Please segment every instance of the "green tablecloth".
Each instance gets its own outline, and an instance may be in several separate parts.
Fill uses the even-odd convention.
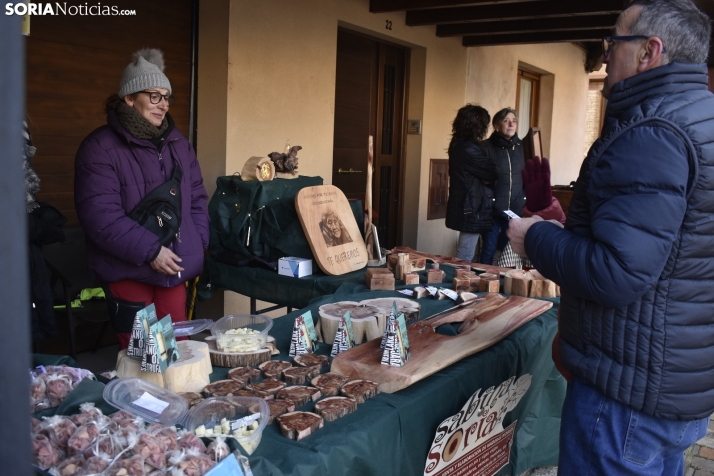
[[[395,394],[381,394],[359,406],[357,412],[332,422],[327,422],[322,430],[298,442],[283,438],[276,424],[265,428],[261,444],[249,458],[255,475],[335,476],[342,475],[422,475],[428,452],[438,425],[445,419],[457,413],[472,394],[503,382],[512,376],[532,375],[531,387],[516,408],[505,417],[504,427],[518,420],[510,462],[499,474],[519,474],[533,467],[557,464],[560,414],[566,383],[555,368],[551,358],[551,343],[557,328],[555,307],[531,321],[494,346],[459,362]],[[306,308],[276,320],[271,333],[282,353],[274,359],[286,359],[294,318],[309,309],[316,317],[319,305],[342,300],[358,301],[376,297],[403,296],[392,291],[347,293],[355,287],[348,284],[339,290],[337,294],[318,299]],[[427,298],[419,300],[424,317],[448,308],[454,303]],[[225,378],[228,368],[215,368],[211,380]],[[321,344],[318,353],[329,354],[329,346]],[[314,404],[310,403],[298,410],[310,411]]]

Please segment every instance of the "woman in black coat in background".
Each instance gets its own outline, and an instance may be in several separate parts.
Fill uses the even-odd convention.
[[[488,130],[490,115],[483,107],[469,104],[459,110],[452,126],[453,135],[448,150],[450,183],[446,219],[446,227],[460,232],[458,241],[456,257],[472,262],[480,233],[486,232],[492,229],[493,197],[492,185],[498,177],[499,171],[494,162],[486,155],[481,143]]]

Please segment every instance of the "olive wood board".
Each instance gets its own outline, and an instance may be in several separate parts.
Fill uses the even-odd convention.
[[[401,367],[381,365],[383,351],[380,347],[381,338],[375,339],[341,353],[333,359],[331,370],[354,379],[368,379],[378,383],[380,392],[393,393],[407,387],[464,358],[494,345],[519,327],[541,314],[553,306],[551,302],[516,296],[508,298],[496,293],[491,293],[484,296],[483,301],[466,308],[442,315],[432,320],[426,319],[407,326],[411,354],[405,365]],[[453,322],[463,322],[458,335],[448,336],[436,333],[436,327]]]
[[[320,185],[301,189],[295,196],[295,208],[308,242],[318,265],[322,271],[329,275],[341,275],[364,268],[367,264],[368,259],[367,250],[361,234],[347,199],[342,191],[333,185]]]

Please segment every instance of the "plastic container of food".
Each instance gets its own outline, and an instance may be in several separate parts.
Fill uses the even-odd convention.
[[[185,418],[188,411],[188,402],[181,396],[171,391],[137,378],[119,378],[109,382],[104,389],[103,398],[110,404],[119,409],[140,417],[149,422],[157,422],[163,425],[168,426],[179,423]]]
[[[189,411],[187,401],[180,395],[137,378],[119,378],[111,381],[104,389],[103,396],[106,401],[117,408],[143,418],[149,422],[157,422],[165,426],[180,424],[188,431],[200,437],[210,438],[218,436],[215,431],[216,425],[221,428],[220,435],[229,438],[234,438],[245,450],[248,454],[252,454],[259,444],[270,415],[269,407],[263,399],[256,397],[209,397]],[[228,426],[227,430],[223,430],[223,418]],[[203,426],[203,431],[196,431]],[[204,431],[210,429],[210,434]]]
[[[225,352],[254,352],[264,347],[267,341],[268,333],[273,325],[272,319],[268,316],[262,315],[228,315],[215,322],[211,328],[212,335],[216,337],[216,344],[218,349]]]
[[[229,438],[235,438],[248,454],[252,454],[257,447],[261,440],[263,431],[269,419],[270,411],[267,404],[263,399],[256,397],[240,397],[229,396],[225,397],[212,397],[205,400],[192,409],[185,420],[184,428],[198,436],[211,438],[219,435]]]

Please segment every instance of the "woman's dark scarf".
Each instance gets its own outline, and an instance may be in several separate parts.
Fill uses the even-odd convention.
[[[166,116],[159,127],[153,125],[138,111],[124,102],[120,102],[117,106],[116,111],[120,124],[134,137],[138,139],[154,139],[160,137],[167,129],[169,124]]]

